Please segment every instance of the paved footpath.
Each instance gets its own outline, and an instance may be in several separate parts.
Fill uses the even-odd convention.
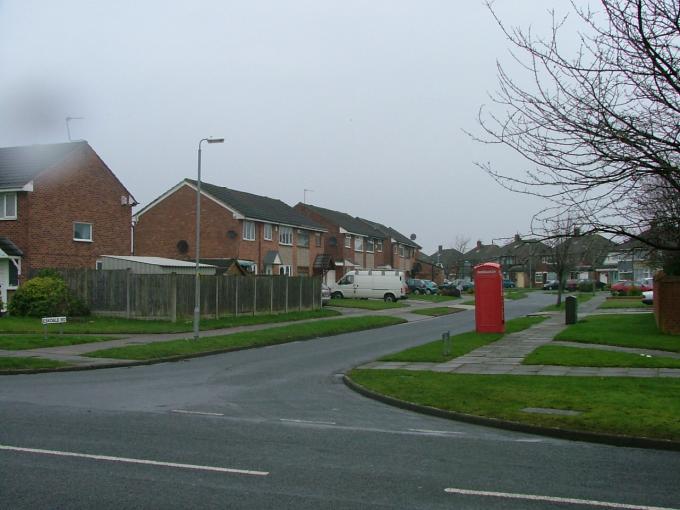
[[[365,369],[393,369],[491,375],[499,374],[520,375],[575,376],[628,377],[680,377],[680,369],[658,368],[588,367],[545,365],[522,365],[524,358],[538,347],[548,344],[590,348],[639,354],[669,357],[680,359],[680,354],[670,352],[570,342],[551,342],[555,335],[566,328],[564,313],[555,313],[543,322],[520,332],[509,334],[497,341],[474,350],[464,355],[443,363],[373,362],[358,367]],[[579,317],[591,315],[606,298],[603,293],[588,301],[579,305]],[[618,314],[627,312],[622,310],[617,310]]]

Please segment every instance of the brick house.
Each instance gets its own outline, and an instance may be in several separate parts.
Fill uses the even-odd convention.
[[[412,241],[396,231],[379,223],[353,216],[346,213],[308,204],[298,203],[294,209],[325,227],[328,231],[324,247],[325,253],[334,260],[335,271],[329,278],[333,277],[337,280],[347,272],[353,269],[374,269],[383,268],[398,269],[410,272],[415,262],[416,252],[420,247]]]
[[[323,250],[323,238],[326,231],[322,226],[298,212],[280,200],[201,182],[201,260],[214,264],[231,259],[236,259],[240,265],[253,274],[277,274],[293,276],[302,276],[322,273],[323,269],[319,264]],[[135,255],[154,256],[190,260],[195,259],[196,181],[185,179],[146,206],[135,214],[134,241]]]
[[[444,269],[442,264],[437,262],[435,258],[429,256],[419,251],[416,256],[416,261],[413,267],[412,274],[414,278],[430,280],[435,282],[436,284],[441,285],[444,281]]]
[[[442,245],[439,245],[438,250],[431,255],[430,258],[442,267],[444,278],[452,278],[456,279],[460,277],[463,260],[463,253],[457,249],[451,248],[444,249]]]
[[[89,267],[94,269],[98,257],[103,254],[128,255],[131,250],[131,230],[132,206],[137,203],[133,197],[86,141],[66,143],[0,148],[0,291],[4,302],[32,270],[51,267],[68,268]]]
[[[471,279],[473,276],[473,270],[476,265],[487,262],[491,262],[498,263],[500,255],[500,247],[494,244],[484,245],[479,239],[474,248],[464,253],[462,257],[462,262],[460,265],[460,273],[459,278],[466,279]]]
[[[524,288],[542,287],[543,283],[554,278],[552,259],[552,253],[550,247],[536,239],[522,239],[520,235],[515,234],[513,241],[501,247],[498,259],[504,278],[512,280],[517,287]]]

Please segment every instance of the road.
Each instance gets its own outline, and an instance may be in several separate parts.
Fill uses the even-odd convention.
[[[383,329],[164,364],[93,371],[0,377],[0,507],[9,508],[365,508],[608,508],[680,507],[680,453],[626,448],[546,438],[455,422],[397,409],[359,396],[341,384],[341,372],[384,354],[438,338],[445,329],[455,333],[473,328],[473,311]],[[542,307],[550,298],[537,292],[526,299],[506,303],[506,317],[518,316]],[[572,498],[576,502],[549,498]],[[460,490],[478,491],[465,495]]]

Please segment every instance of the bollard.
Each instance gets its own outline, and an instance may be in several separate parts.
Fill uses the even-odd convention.
[[[577,323],[577,298],[574,296],[567,296],[565,300],[565,323],[568,325]]]
[[[450,332],[448,331],[442,334],[443,350],[443,356],[447,356],[451,354],[451,347]]]

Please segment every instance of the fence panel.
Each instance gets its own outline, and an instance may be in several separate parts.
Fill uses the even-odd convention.
[[[168,275],[160,274],[130,274],[130,294],[131,316],[141,318],[157,318],[170,319],[172,316],[172,311],[170,306],[172,299],[171,291],[174,292],[171,288],[172,279]]]
[[[255,282],[256,278],[249,276],[236,276],[238,287],[238,305],[237,307],[239,315],[244,314],[254,314],[254,300],[256,297],[256,286]]]

